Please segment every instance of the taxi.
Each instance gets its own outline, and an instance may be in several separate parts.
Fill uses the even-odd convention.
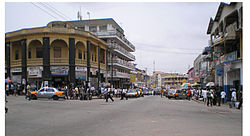
[[[37,91],[31,91],[31,97],[32,99],[45,98],[56,100],[59,100],[57,99],[61,98],[65,99],[65,95],[63,91],[59,91],[58,89],[51,87],[44,87],[42,88]]]

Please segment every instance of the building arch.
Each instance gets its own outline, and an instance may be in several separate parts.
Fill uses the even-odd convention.
[[[56,39],[52,41],[50,47],[50,59],[52,64],[55,63],[68,63],[69,57],[69,49],[66,41],[65,41],[61,39]]]
[[[32,40],[30,40],[27,47],[27,59],[38,58],[42,58],[43,54],[43,46],[41,41],[36,39]]]
[[[86,56],[87,56],[86,51],[85,44],[83,42],[80,41],[76,42],[75,50],[76,49],[75,51],[76,55],[76,59],[86,60],[87,59]],[[81,58],[80,56],[81,54]]]

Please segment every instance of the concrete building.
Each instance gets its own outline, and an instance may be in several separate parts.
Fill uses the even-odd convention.
[[[106,18],[108,19],[96,19],[86,20],[70,21],[66,22],[73,25],[78,29],[81,29],[85,31],[87,31],[93,34],[99,38],[107,42],[108,47],[109,49],[107,52],[107,58],[108,62],[107,69],[107,74],[105,75],[109,83],[110,82],[115,88],[119,88],[128,87],[130,86],[129,78],[130,80],[130,71],[134,71],[135,69],[135,65],[131,62],[135,61],[135,57],[131,52],[135,52],[135,47],[132,43],[128,41],[124,34],[124,30],[111,18]]]
[[[237,91],[237,96],[239,96],[239,90],[242,90],[242,84],[243,86],[242,77],[242,46],[242,27],[243,29],[242,22],[243,18],[242,13],[242,2],[231,2],[230,4],[220,3],[219,7],[216,14],[215,18],[210,18],[209,26],[208,27],[207,32],[210,36],[211,57],[210,66],[210,71],[214,77],[216,85],[222,87],[227,92],[228,100],[230,100],[231,93],[230,88],[234,87]]]
[[[106,42],[96,37],[90,33],[81,30],[75,29],[75,27],[69,24],[61,22],[51,22],[46,26],[37,28],[23,29],[11,32],[5,34],[5,77],[10,79],[14,82],[25,84],[27,83],[34,84],[39,88],[42,82],[45,81],[51,86],[57,87],[68,84],[82,84],[84,81],[89,82],[89,78],[93,77],[97,78],[97,74],[100,77],[99,82],[104,82],[104,76],[106,69],[106,52],[107,48]]]
[[[144,70],[138,69],[140,68],[135,68],[135,71],[131,71],[131,74],[135,76],[135,81],[133,83],[134,85],[132,86],[139,87],[137,86],[146,87],[150,87],[149,83],[150,81],[149,77],[151,76],[147,75],[146,71]]]
[[[164,86],[164,87],[169,88],[181,88],[181,85],[186,82],[188,81],[188,76],[186,74],[172,73],[166,73],[162,79]]]
[[[163,83],[162,85],[162,76],[163,78],[165,73],[160,71],[155,71],[153,72],[152,81],[152,87],[162,87]]]
[[[195,76],[194,67],[193,67],[189,69],[187,75],[188,73],[188,81],[190,84],[194,84],[194,80]]]

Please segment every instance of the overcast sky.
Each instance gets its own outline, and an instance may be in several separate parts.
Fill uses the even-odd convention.
[[[84,19],[88,19],[87,12],[90,12],[90,19],[105,18],[112,18],[124,29],[126,38],[136,47],[136,51],[133,53],[136,57],[136,63],[138,68],[147,69],[148,74],[152,74],[153,68],[153,61],[155,61],[155,71],[187,73],[188,68],[193,66],[193,61],[202,51],[208,44],[209,37],[206,33],[210,17],[215,17],[219,3],[217,2],[203,3],[205,2],[197,3],[166,3],[97,3],[29,3],[12,3],[5,3],[5,32],[15,31],[19,29],[35,27],[46,26],[50,21],[60,20],[64,21],[69,20],[77,20],[77,11],[81,10]],[[50,6],[62,13],[67,17],[62,17],[47,9],[45,9]]]

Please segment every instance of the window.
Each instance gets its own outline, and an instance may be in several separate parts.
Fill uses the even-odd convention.
[[[94,61],[94,58],[92,53],[92,61]]]
[[[96,53],[95,55],[95,63],[96,61]]]
[[[81,50],[78,50],[78,59],[82,59],[82,54]]]
[[[86,59],[85,52],[86,51],[83,52],[84,60]]]
[[[100,32],[107,31],[107,25],[102,25],[104,26],[99,26],[99,30]]]
[[[54,47],[54,58],[61,58],[61,48],[59,47]]]
[[[17,49],[15,52],[15,60],[18,60],[19,58],[19,53]]]
[[[43,58],[43,49],[41,48],[36,48],[36,58]]]
[[[95,26],[89,26],[89,31],[92,32],[97,32],[97,27]]]
[[[28,51],[28,57],[30,60],[31,56],[31,48],[29,48]]]

